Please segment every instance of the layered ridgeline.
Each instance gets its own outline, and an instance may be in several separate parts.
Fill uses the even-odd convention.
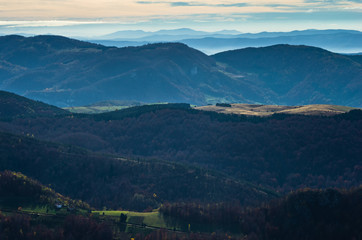
[[[3,161],[8,162],[4,166],[22,167],[11,169],[29,174],[21,168],[29,167],[30,171],[35,169],[46,178],[62,174],[58,179],[64,179],[77,165],[80,169],[70,175],[76,175],[83,171],[85,175],[91,171],[85,169],[92,166],[95,175],[100,168],[105,173],[98,176],[106,183],[112,182],[106,178],[111,173],[121,174],[112,161],[130,165],[133,170],[126,171],[123,176],[130,181],[132,187],[131,196],[141,193],[136,190],[138,175],[145,177],[151,186],[145,195],[155,193],[166,201],[168,197],[175,199],[182,199],[193,194],[183,195],[188,191],[201,191],[194,199],[205,196],[203,188],[207,184],[211,189],[205,188],[208,193],[214,188],[208,177],[203,184],[202,176],[210,176],[209,170],[217,171],[222,175],[238,181],[247,181],[283,192],[305,187],[321,188],[332,187],[345,187],[360,186],[361,180],[362,111],[356,110],[327,117],[318,115],[314,116],[286,114],[276,114],[266,117],[224,114],[193,109],[187,104],[162,104],[140,106],[112,112],[91,115],[79,114],[21,118],[8,119],[0,122],[0,130],[15,134],[31,136],[43,140],[75,145],[101,153],[109,153],[129,157],[130,159],[147,158],[146,162],[115,160],[106,160],[110,163],[99,165],[89,164],[89,152],[85,151],[75,159],[84,159],[84,164],[74,165],[78,160],[74,163],[66,161],[70,169],[63,172],[39,170],[44,166],[33,168],[32,161],[42,163],[31,157],[22,164],[16,165],[11,159],[21,159],[25,156],[42,156],[47,159],[46,149],[53,149],[49,154],[56,154],[57,158],[49,158],[53,161],[65,159],[61,154],[71,150],[57,146],[48,148],[44,142],[34,142],[34,147],[22,146],[17,137],[12,135],[13,142],[5,141],[8,136],[4,135],[2,145]],[[176,190],[182,180],[182,176],[188,176],[184,183],[188,190]],[[176,162],[182,165],[164,164],[152,159],[159,159]],[[190,170],[182,164],[190,164],[198,166],[201,170]],[[86,198],[89,192],[76,197],[95,204]],[[161,176],[166,177],[157,185],[152,185]],[[42,155],[35,152],[42,146],[45,148]],[[23,155],[18,148],[32,150]],[[196,179],[194,184],[186,183],[191,179]],[[80,195],[86,188],[79,188]],[[223,197],[215,195],[215,200]],[[149,164],[158,166],[148,168]],[[117,177],[111,177],[118,183]],[[174,182],[166,180],[170,177]],[[66,184],[59,181],[60,186]],[[19,147],[11,148],[12,144]],[[170,176],[180,176],[174,179]],[[159,177],[151,180],[155,176]]]
[[[330,51],[342,53],[353,53],[362,51],[361,45],[362,33],[358,31],[340,30],[305,30],[303,31],[281,32],[265,32],[253,34],[243,34],[231,36],[227,38],[224,38],[220,36],[213,36],[201,38],[192,38],[186,39],[184,38],[180,41],[191,47],[210,53],[214,53],[223,51],[249,47],[262,47],[280,44],[305,45],[317,47],[329,50]]]
[[[133,31],[120,31],[91,39],[88,41],[108,46],[116,46],[120,47],[129,46],[140,46],[148,43],[161,42],[182,42],[193,48],[200,50],[206,53],[212,53],[248,47],[261,47],[279,44],[304,45],[319,47],[335,52],[353,53],[362,52],[362,32],[351,30],[308,30],[285,32],[271,32],[249,33],[242,33],[235,31],[204,32],[200,31],[195,31],[191,29],[175,29],[173,30],[163,30],[155,32]]]
[[[361,83],[357,80],[362,78],[361,62],[358,57],[335,54],[318,48],[283,45],[257,49],[247,49],[208,56],[183,44],[177,43],[152,44],[139,47],[117,48],[98,45],[56,36],[40,36],[27,38],[18,36],[6,36],[0,38],[0,75],[1,79],[0,88],[59,106],[89,105],[95,102],[109,100],[134,100],[142,102],[186,102],[196,104],[203,104],[221,102],[234,102],[295,105],[317,103],[343,105],[361,107]]]
[[[1,79],[0,86],[2,90],[9,90],[28,97],[39,99],[59,106],[74,105],[83,105],[105,100],[134,100],[148,102],[186,102],[203,103],[210,98],[222,98],[226,97],[245,100],[240,92],[236,93],[231,89],[245,89],[245,85],[234,80],[219,71],[215,61],[206,55],[185,45],[176,43],[147,45],[142,47],[114,48],[78,41],[62,37],[52,36],[42,36],[27,38],[16,36],[0,37],[1,70],[0,75]]]

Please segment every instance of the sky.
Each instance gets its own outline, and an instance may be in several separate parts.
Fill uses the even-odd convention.
[[[362,0],[255,0],[226,0],[222,1],[208,0],[197,0],[193,1],[181,0],[88,0],[0,0],[0,34],[20,33],[31,34],[45,34],[49,33],[70,36],[97,36],[121,30],[137,30],[154,31],[162,29],[190,28],[203,31],[236,30],[243,32],[284,31],[311,29],[349,29],[362,31]]]

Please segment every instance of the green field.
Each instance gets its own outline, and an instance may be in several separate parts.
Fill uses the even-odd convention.
[[[155,210],[151,212],[144,212],[122,211],[92,211],[93,214],[99,214],[99,216],[103,216],[110,217],[119,218],[121,214],[123,214],[127,215],[127,219],[126,221],[128,224],[145,225],[149,227],[160,228],[169,228],[171,229],[172,227],[167,225],[162,216],[158,211],[159,210]]]
[[[147,103],[133,101],[111,100],[109,101],[105,101],[86,106],[77,106],[67,107],[63,108],[63,109],[73,113],[88,114],[96,114],[108,112],[125,109],[127,108],[140,106],[145,105],[149,105],[168,104],[167,102]]]
[[[63,108],[73,113],[91,114],[95,114],[100,113],[107,112],[124,109],[130,107],[128,106],[88,106],[82,106],[78,107],[71,107]]]
[[[99,216],[99,218],[106,220],[115,222],[119,221],[121,214],[126,214],[127,216],[125,232],[130,234],[141,233],[146,233],[152,230],[157,229],[166,229],[177,232],[182,233],[192,232],[207,233],[211,233],[215,231],[215,229],[224,230],[228,232],[233,232],[233,234],[238,236],[241,234],[238,229],[236,231],[230,228],[225,229],[221,226],[192,222],[186,222],[179,219],[170,218],[166,219],[163,216],[158,210],[155,210],[151,212],[144,212],[122,211],[92,211],[95,217]]]

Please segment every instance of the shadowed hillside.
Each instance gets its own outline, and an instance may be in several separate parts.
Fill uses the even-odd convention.
[[[9,171],[0,172],[0,209],[12,210],[16,210],[20,206],[22,209],[39,207],[45,206],[49,209],[55,209],[55,204],[60,204],[66,207],[72,206],[70,207],[77,209],[90,210],[90,206],[87,204],[80,201],[76,201],[66,197],[56,192],[50,188],[45,186],[41,184],[37,181],[26,176],[20,173],[13,172]]]
[[[31,100],[9,92],[4,91],[0,91],[0,119],[5,119],[31,117],[43,117],[47,116],[49,117],[59,115],[64,115],[69,114],[69,112],[59,108],[44,103]]]
[[[231,230],[244,233],[247,240],[270,239],[280,240],[285,239],[305,239],[309,240],[330,239],[360,239],[362,235],[361,227],[362,219],[360,215],[362,211],[362,205],[360,200],[362,196],[362,187],[349,190],[338,190],[332,189],[322,190],[317,190],[303,189],[287,195],[286,197],[272,201],[265,205],[257,208],[245,210],[236,204],[216,204],[208,205],[186,204],[171,204],[165,205],[159,210],[166,216],[171,217],[174,221],[178,221],[182,225],[189,223],[193,226],[199,224],[214,224],[214,226],[223,226]]]
[[[94,154],[83,149],[41,141],[31,138],[4,133],[0,133],[0,171],[6,170],[19,171],[46,184],[51,184],[56,191],[74,198],[83,200],[98,208],[106,207],[116,209],[121,208],[137,210],[151,209],[156,208],[165,201],[196,201],[205,202],[228,201],[236,200],[246,205],[254,205],[261,201],[275,197],[274,193],[255,186],[246,182],[229,178],[222,174],[194,167],[153,160],[149,161],[110,157]]]
[[[321,188],[332,187],[352,187],[361,184],[361,174],[362,114],[362,110],[353,110],[347,113],[330,116],[311,116],[287,114],[275,114],[268,117],[222,114],[191,109],[188,104],[163,104],[141,106],[100,114],[75,114],[67,116],[32,118],[17,118],[0,123],[0,130],[47,140],[74,145],[103,153],[108,153],[135,158],[161,159],[185,164],[192,164],[209,169],[213,169],[236,178],[271,187],[275,190],[284,192],[305,187]]]

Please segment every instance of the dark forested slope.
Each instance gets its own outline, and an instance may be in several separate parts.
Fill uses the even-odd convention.
[[[91,210],[89,205],[78,200],[79,201],[74,200],[57,193],[52,189],[43,185],[37,181],[26,176],[21,173],[17,172],[6,171],[2,171],[0,174],[0,209],[5,210],[15,210],[19,207],[31,207],[47,205],[51,209],[56,207],[53,206],[57,203],[68,207],[70,206],[75,209],[82,209]]]
[[[194,167],[158,161],[131,160],[98,155],[79,148],[40,141],[32,138],[4,133],[0,133],[0,170],[6,170],[19,171],[46,184],[51,184],[56,191],[74,198],[83,200],[98,208],[106,207],[115,209],[120,208],[140,210],[157,208],[159,204],[165,201],[196,201],[205,202],[228,201],[238,201],[246,205],[253,205],[276,196],[273,192],[264,190],[246,182],[226,177],[222,174]]]
[[[145,106],[96,115],[79,115],[33,118],[17,118],[10,121],[0,122],[0,130],[32,136],[41,139],[76,145],[95,151],[132,157],[139,156],[143,158],[154,158],[191,164],[207,167],[229,174],[239,179],[246,179],[256,184],[260,184],[272,187],[277,190],[288,192],[293,189],[304,187],[322,188],[327,187],[348,187],[361,185],[362,123],[362,110],[353,110],[348,113],[328,117],[278,114],[268,117],[251,117],[220,114],[189,109],[187,104],[174,104],[172,105],[157,105]]]
[[[3,91],[0,90],[0,119],[22,118],[29,117],[42,117],[49,116],[64,115],[69,114],[69,112],[51,105],[46,104],[41,102],[34,101],[9,92]]]
[[[246,210],[235,204],[214,204],[210,205],[184,204],[181,203],[164,205],[160,210],[164,215],[180,222],[180,224],[191,223],[191,227],[198,224],[213,224],[216,226],[222,226],[231,230],[244,233],[247,240],[270,239],[280,240],[285,239],[301,239],[305,240],[334,239],[361,239],[362,233],[360,226],[362,222],[361,214],[362,210],[362,204],[360,200],[362,197],[362,187],[349,190],[338,190],[332,189],[322,190],[317,190],[303,189],[287,195],[286,197],[273,201],[268,204],[261,207]]]

